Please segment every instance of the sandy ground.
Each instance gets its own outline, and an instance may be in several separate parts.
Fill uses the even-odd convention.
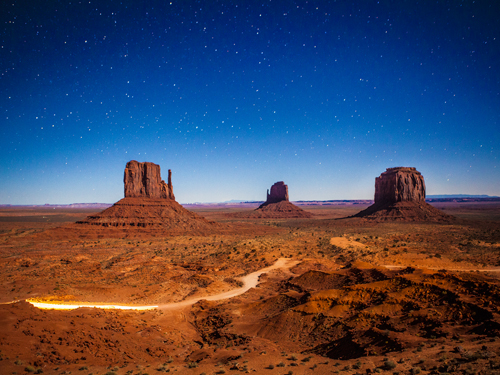
[[[238,210],[237,206],[222,208],[198,207],[197,212],[208,219],[245,229],[205,235],[156,233],[148,230],[127,232],[81,232],[50,229],[87,217],[89,211],[0,210],[0,374],[40,372],[51,374],[151,374],[165,372],[194,374],[253,373],[277,374],[388,373],[410,374],[463,373],[496,373],[500,368],[500,278],[500,204],[494,203],[440,203],[440,208],[459,219],[449,224],[372,222],[342,218],[355,213],[368,205],[301,206],[315,216],[304,219],[231,219],[229,214]],[[160,306],[155,310],[137,311],[106,310],[84,307],[69,311],[41,310],[28,303],[26,299],[69,304],[79,301],[141,306]]]

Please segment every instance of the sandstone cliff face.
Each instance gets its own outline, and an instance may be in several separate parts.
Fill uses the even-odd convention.
[[[289,201],[288,187],[283,181],[279,181],[274,184],[271,188],[270,193],[268,189],[266,203],[275,203],[283,201]]]
[[[389,168],[376,179],[375,184],[375,204],[379,205],[384,204],[393,204],[399,202],[411,201],[414,202],[425,202],[425,184],[423,176],[415,168],[409,167],[397,167],[395,168]]]
[[[450,222],[454,220],[453,217],[444,213],[425,202],[425,198],[426,190],[423,176],[414,168],[410,167],[396,167],[394,168],[389,168],[376,179],[375,184],[375,203],[354,216],[377,221],[395,221],[418,222],[432,221],[433,222]]]
[[[141,163],[133,160],[127,163],[124,174],[124,192],[125,198],[138,198],[142,197],[146,198],[175,200],[171,179],[171,169],[168,173],[168,184],[161,180],[160,166],[153,163],[147,162]]]

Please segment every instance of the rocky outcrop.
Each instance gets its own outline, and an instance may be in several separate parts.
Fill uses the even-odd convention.
[[[314,216],[309,212],[305,211],[295,205],[289,201],[288,187],[282,180],[272,185],[271,189],[267,191],[267,200],[256,209],[252,211],[246,212],[233,213],[228,215],[232,217],[249,218],[308,218]]]
[[[205,234],[225,230],[226,226],[206,219],[186,209],[174,200],[170,169],[168,175],[168,184],[161,180],[160,167],[153,163],[147,162],[141,163],[133,160],[127,163],[124,174],[124,189],[125,197],[112,206],[101,212],[76,223],[81,229],[88,228],[112,228],[126,230],[129,236],[131,229],[154,231],[166,234]]]
[[[375,204],[393,204],[397,202],[411,201],[416,202],[424,202],[425,200],[426,190],[423,176],[415,168],[409,167],[397,167],[393,168],[387,168],[375,181]]]
[[[125,198],[142,198],[164,199],[175,200],[171,179],[171,170],[168,171],[168,184],[161,180],[160,166],[150,162],[145,162],[141,163],[133,160],[127,163],[124,174],[124,192]]]
[[[423,221],[442,222],[451,222],[455,217],[446,214],[425,202],[426,189],[423,176],[415,168],[409,167],[396,167],[386,169],[375,181],[375,203],[354,216],[377,221],[398,221],[419,222]]]
[[[283,181],[279,181],[272,185],[271,189],[267,191],[267,197],[266,202],[267,204],[272,203],[277,203],[283,201],[289,201],[288,187]]]

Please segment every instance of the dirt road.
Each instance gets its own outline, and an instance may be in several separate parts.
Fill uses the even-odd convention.
[[[43,302],[44,301],[26,299],[26,301],[38,308],[43,309],[50,309],[67,310],[76,309],[82,307],[88,307],[106,309],[139,310],[148,310],[157,309],[168,310],[177,309],[192,305],[201,300],[216,301],[231,298],[242,294],[258,285],[260,276],[265,273],[269,272],[276,269],[288,269],[299,263],[299,261],[285,258],[279,258],[273,265],[254,272],[240,278],[243,283],[242,287],[218,294],[210,296],[198,297],[175,303],[170,303],[159,305],[146,305],[142,306],[122,304],[120,305],[112,305],[104,303],[77,302],[71,303]]]

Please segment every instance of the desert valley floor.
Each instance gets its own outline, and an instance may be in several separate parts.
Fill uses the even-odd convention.
[[[353,374],[357,373],[422,374],[458,373],[467,374],[500,374],[500,201],[484,202],[444,202],[432,204],[457,219],[446,223],[385,222],[348,217],[366,208],[369,204],[302,205],[313,217],[288,219],[254,218],[234,214],[256,208],[250,205],[188,206],[189,210],[221,225],[215,233],[171,234],[146,228],[77,230],[73,223],[99,211],[89,209],[5,207],[0,210],[0,374],[42,373],[47,374],[159,374],[164,372],[188,374]],[[109,304],[152,307],[141,311],[83,307],[72,310],[39,309],[29,302]],[[237,291],[250,281],[241,278],[260,270],[265,272],[254,277],[255,285],[240,295]],[[233,298],[211,300],[207,297],[233,291]]]

